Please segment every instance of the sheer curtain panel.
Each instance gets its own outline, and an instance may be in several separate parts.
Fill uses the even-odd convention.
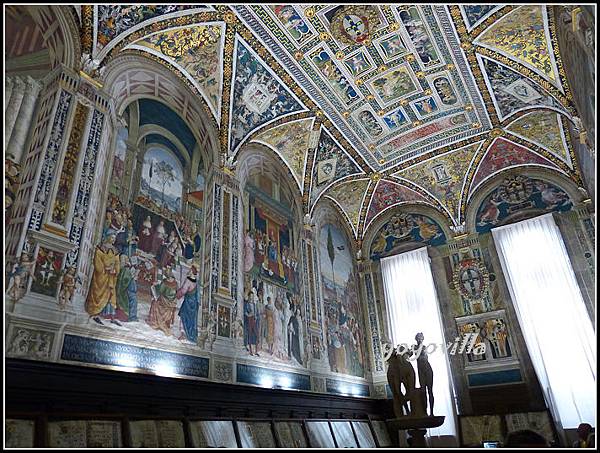
[[[551,214],[542,216],[494,229],[492,233],[500,258],[524,338],[547,403],[554,417],[563,428],[575,428],[581,423],[585,422],[595,426],[596,389],[596,351],[595,330],[589,317],[559,230]]]
[[[424,333],[424,345],[437,344],[435,351],[431,352],[433,346],[428,346],[429,360],[433,373],[434,415],[446,415],[445,423],[438,428],[428,430],[428,436],[453,436],[456,440],[456,427],[450,369],[447,358],[441,319],[427,248],[417,250],[381,259],[381,268],[384,282],[390,340],[394,346],[404,343],[411,345],[415,344],[415,335],[419,332]],[[413,362],[418,385],[418,375],[415,362]]]

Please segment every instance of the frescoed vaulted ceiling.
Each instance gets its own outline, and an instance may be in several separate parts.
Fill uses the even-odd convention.
[[[576,114],[558,50],[552,7],[541,5],[327,5],[252,5],[83,6],[83,41],[90,55],[104,65],[121,53],[142,53],[170,68],[203,99],[206,111],[218,128],[224,162],[234,162],[247,143],[266,146],[288,166],[309,213],[326,197],[340,207],[357,239],[361,239],[367,227],[382,210],[404,203],[428,204],[447,217],[454,227],[464,222],[466,206],[476,187],[504,169],[519,166],[540,166],[561,173],[582,185],[566,128]]]

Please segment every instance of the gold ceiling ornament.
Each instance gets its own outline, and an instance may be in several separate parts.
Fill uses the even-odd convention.
[[[469,104],[468,104],[464,106],[466,112],[467,111],[471,111],[473,110],[473,106]]]
[[[421,125],[421,121],[419,120],[417,120],[413,122],[414,126],[419,126]]]
[[[380,159],[379,162],[381,165],[385,164],[386,160],[385,162],[385,159]]]
[[[499,128],[495,128],[490,131],[490,135],[493,137],[498,137],[502,135],[503,135],[503,130]]]
[[[395,22],[391,24],[390,25],[389,27],[390,31],[395,31],[399,30],[400,26],[400,24],[396,22]]]
[[[375,145],[374,144],[370,144],[368,147],[370,151],[373,151],[375,149]]]
[[[424,71],[417,71],[415,74],[417,78],[423,78],[425,75]]]
[[[339,42],[351,45],[355,44],[366,45],[370,45],[372,32],[381,24],[378,8],[372,5],[347,5],[338,9],[332,19],[330,29],[331,33]]]
[[[350,114],[350,112],[348,111],[344,111],[342,114],[342,115],[344,118],[348,118]]]
[[[319,39],[322,41],[326,41],[330,39],[330,35],[329,34],[325,32],[321,32],[319,35]]]
[[[477,122],[473,122],[471,126],[475,129],[481,127],[481,123]]]
[[[344,52],[340,51],[338,51],[335,55],[335,57],[339,60],[340,60],[344,59],[345,55]]]
[[[315,14],[315,9],[311,7],[304,9],[304,14],[306,18],[310,19],[314,17],[316,13]]]
[[[297,59],[295,60],[300,60],[304,57],[304,53],[300,51],[296,51],[298,52],[295,52],[294,57]]]
[[[430,95],[432,94],[432,90],[428,88],[428,90],[427,88],[424,92],[425,95]]]
[[[406,58],[407,62],[411,62],[415,61],[415,56],[412,54],[408,54]]]
[[[382,179],[382,174],[378,172],[375,172],[371,174],[370,177],[371,180],[376,182]]]
[[[223,16],[223,21],[228,24],[231,24],[235,22],[236,18],[234,13],[230,11],[228,12],[226,12]]]
[[[379,116],[381,116],[385,115],[385,111],[383,110],[379,110],[378,113]]]
[[[364,83],[363,79],[359,78],[360,79],[356,79],[355,83],[359,86],[363,84],[364,84]]]
[[[401,99],[400,101],[400,105],[402,106],[406,106],[408,104],[408,100],[406,99]]]
[[[324,116],[322,115],[324,115],[322,110],[317,110],[315,114],[316,116],[320,118]]]
[[[453,65],[455,64],[450,63],[446,65],[446,69],[451,70],[453,70],[455,66]]]
[[[387,70],[388,69],[386,65],[382,65],[378,67],[378,71],[380,72],[383,72]]]
[[[461,48],[468,51],[472,49],[473,47],[472,43],[468,41],[465,41],[461,43]]]
[[[371,94],[370,94],[366,96],[366,99],[369,101],[371,101],[375,99],[375,96]],[[357,83],[358,85],[358,81],[357,79]],[[361,82],[362,84],[362,79]]]
[[[457,31],[459,34],[460,35],[465,35],[467,32],[467,30],[465,26],[464,25],[461,25],[457,26]]]

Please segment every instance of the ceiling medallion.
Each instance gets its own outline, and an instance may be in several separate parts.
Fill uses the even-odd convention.
[[[381,24],[377,7],[370,5],[352,5],[340,8],[335,14],[331,22],[331,34],[338,40],[343,43],[352,45],[353,44],[369,45],[371,35],[377,26]]]
[[[359,79],[361,78],[357,79],[356,79],[355,83],[357,83],[355,84],[359,86],[362,85],[364,83],[363,79]]]
[[[350,114],[350,112],[348,111],[344,111],[342,114],[344,118],[348,118]]]
[[[395,22],[391,24],[390,25],[389,27],[390,31],[395,31],[399,30],[400,26],[400,24],[396,22]]]
[[[467,105],[463,108],[465,108],[465,111],[471,111],[473,110],[473,106],[469,104],[470,105]]]
[[[335,55],[335,56],[338,60],[342,60],[345,56],[344,52],[340,51],[338,51]]]
[[[493,137],[498,137],[502,135],[503,133],[502,129],[498,128],[495,128],[491,130],[490,135]]]
[[[472,123],[472,128],[476,129],[480,127],[481,127],[481,123],[477,122]]]
[[[330,36],[328,33],[324,32],[323,32],[319,34],[319,38],[321,41],[325,41],[329,40]]]
[[[314,8],[306,8],[304,11],[304,13],[305,17],[309,19],[315,16],[315,12]]]
[[[378,172],[371,174],[371,180],[375,181],[379,181],[382,177],[381,173],[376,173]]]
[[[299,51],[295,52],[294,56],[297,60],[301,60],[304,56],[303,52]]]

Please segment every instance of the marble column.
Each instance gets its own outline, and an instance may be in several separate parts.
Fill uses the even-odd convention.
[[[140,191],[142,174],[142,169],[144,162],[144,153],[138,150],[136,165],[133,175],[131,186],[131,191],[129,196],[132,203],[134,203],[138,196]]]
[[[25,93],[26,85],[20,78],[16,77],[14,80],[10,99],[5,111],[5,150],[9,142],[21,105]]]
[[[7,157],[12,158],[16,163],[20,163],[25,150],[26,141],[31,129],[31,123],[41,85],[31,77],[27,77],[25,84],[25,91],[21,103],[6,150]]]
[[[12,77],[6,77],[5,84],[5,91],[4,106],[4,110],[6,113],[7,106],[10,99],[14,83],[14,78]]]

